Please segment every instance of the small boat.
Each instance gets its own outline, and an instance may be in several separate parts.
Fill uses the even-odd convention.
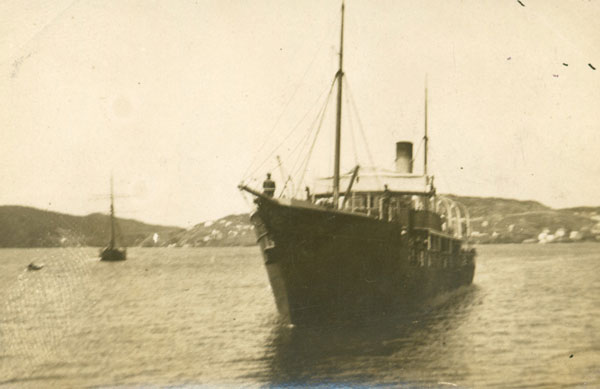
[[[114,208],[113,180],[111,176],[111,193],[110,197],[111,201],[110,208],[110,227],[111,233],[110,240],[108,246],[100,251],[100,257],[102,261],[122,261],[126,259],[126,248],[119,248],[116,241],[116,224]]]
[[[27,268],[28,271],[36,271],[42,269],[44,266],[44,264],[40,264],[33,262],[29,264]]]

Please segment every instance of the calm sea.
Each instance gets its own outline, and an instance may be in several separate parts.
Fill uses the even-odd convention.
[[[95,387],[200,386],[217,387],[305,385],[439,387],[520,387],[524,388],[600,387],[600,244],[564,244],[560,245],[503,245],[478,247],[479,255],[474,285],[459,292],[438,307],[407,316],[333,328],[301,329],[280,325],[258,248],[154,249],[131,249],[126,263],[99,263],[96,249],[0,249],[0,387]],[[32,260],[46,265],[39,271],[26,271],[26,267]]]

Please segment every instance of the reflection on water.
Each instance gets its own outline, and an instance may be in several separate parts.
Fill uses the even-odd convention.
[[[85,387],[228,386],[341,385],[429,387],[506,388],[600,387],[600,249],[597,243],[561,245],[504,245],[480,247],[474,285],[449,296],[446,302],[417,313],[341,325],[316,328],[290,328],[280,324],[259,249],[251,248],[163,249],[130,249],[127,262],[106,264],[98,261],[96,249],[0,250],[0,387]],[[31,273],[25,269],[33,260],[47,265],[42,269]]]
[[[449,383],[444,380],[464,381],[465,366],[456,366],[462,359],[460,353],[469,347],[466,343],[459,347],[447,343],[470,341],[468,337],[463,338],[460,330],[471,311],[473,306],[481,303],[477,286],[471,286],[453,294],[445,304],[422,311],[370,320],[366,319],[360,323],[347,323],[343,325],[307,328],[279,325],[274,328],[268,341],[267,350],[270,363],[267,381],[274,385],[328,384],[328,377],[335,377],[335,383],[366,384],[376,382],[380,384],[399,384],[403,383],[444,385]]]

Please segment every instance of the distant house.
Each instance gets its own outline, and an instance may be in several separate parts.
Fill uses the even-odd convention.
[[[556,238],[554,234],[550,234],[548,229],[544,229],[544,231],[538,235],[538,242],[542,244],[549,243],[553,242]]]
[[[581,232],[577,231],[571,231],[569,235],[569,239],[573,241],[578,241],[583,239],[583,235]]]

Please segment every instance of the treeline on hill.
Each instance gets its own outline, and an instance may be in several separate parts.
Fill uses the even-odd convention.
[[[475,243],[534,243],[567,242],[587,240],[600,241],[600,207],[581,207],[565,209],[552,209],[538,202],[496,198],[487,198],[446,195],[451,198],[464,204],[469,210],[472,228],[471,241]],[[24,247],[105,246],[109,238],[109,216],[97,213],[85,216],[75,216],[18,206],[0,206],[0,247]],[[160,247],[248,246],[256,244],[256,238],[247,213],[227,216],[217,220],[203,222],[187,230],[181,228],[152,225],[128,219],[117,219],[121,241],[127,246]]]

